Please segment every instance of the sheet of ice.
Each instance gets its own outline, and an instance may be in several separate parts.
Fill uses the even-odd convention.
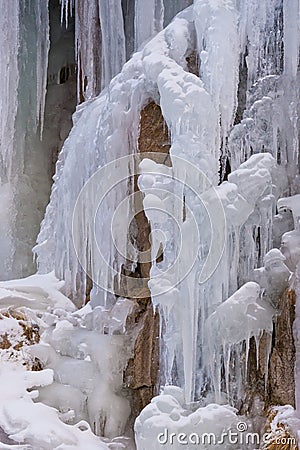
[[[123,67],[121,72],[98,98],[81,106],[74,117],[75,125],[60,155],[50,202],[40,233],[36,249],[40,273],[55,270],[56,276],[66,280],[66,289],[80,305],[84,302],[86,275],[78,261],[82,264],[96,285],[102,280],[110,294],[92,291],[93,305],[98,307],[89,319],[101,329],[107,327],[106,319],[108,307],[114,300],[114,289],[126,260],[115,251],[110,234],[110,226],[114,212],[130,190],[130,185],[124,183],[104,200],[95,232],[106,260],[113,266],[112,273],[107,271],[98,255],[93,236],[93,220],[99,186],[107,188],[119,169],[118,164],[111,165],[113,176],[103,176],[95,189],[87,189],[76,218],[75,227],[80,237],[74,251],[72,235],[72,213],[81,189],[92,174],[116,158],[137,152],[140,111],[151,98],[159,103],[171,137],[170,168],[144,160],[141,166],[140,188],[145,194],[144,207],[151,224],[152,260],[150,287],[154,305],[160,304],[161,319],[164,326],[164,350],[162,354],[165,382],[172,384],[175,378],[184,391],[187,402],[201,395],[210,381],[209,366],[204,357],[208,344],[205,338],[205,320],[242,285],[251,279],[254,270],[263,266],[265,257],[272,247],[272,223],[277,198],[287,193],[289,181],[292,193],[296,188],[294,181],[298,151],[297,113],[299,94],[291,75],[282,76],[282,36],[286,32],[286,39],[299,39],[287,31],[288,23],[294,26],[295,22],[277,0],[235,2],[229,1],[196,0],[195,5],[179,15],[166,29],[159,33]],[[139,21],[140,40],[147,39],[162,18],[162,2],[136,2],[136,17]],[[121,21],[120,3],[115,2],[111,17],[103,4],[100,17],[111,31],[111,24]],[[193,54],[196,39],[200,58],[200,78],[188,72],[187,57]],[[222,151],[228,158],[228,180],[219,185],[219,161]],[[123,24],[119,27],[120,47],[108,31],[104,44],[110,42],[119,53],[124,51]],[[126,222],[118,222],[117,243],[126,248]],[[286,60],[295,60],[295,41],[284,48]],[[179,162],[181,157],[200,172],[197,176]],[[127,270],[134,270],[138,257],[133,251],[130,265]],[[86,42],[84,23],[90,12],[86,11],[82,24],[82,42]],[[164,252],[164,261],[154,261],[160,247]],[[91,14],[97,16],[97,3],[91,2]],[[97,42],[94,35],[87,53],[91,52]],[[149,14],[141,17],[141,7],[147,6]],[[204,264],[209,255],[215,266]],[[225,349],[225,360],[229,361],[230,353]],[[286,24],[281,23],[282,12],[286,18]],[[224,157],[221,172],[225,176]],[[130,169],[121,175],[132,175]],[[172,271],[176,257],[179,262]],[[236,116],[237,106],[241,117]],[[275,161],[282,165],[279,170]]]
[[[215,107],[219,113],[222,130],[221,138],[224,140],[227,135],[233,123],[237,104],[237,94],[239,70],[239,62],[240,52],[238,32],[238,12],[235,7],[235,2],[230,1],[200,0],[196,0],[194,4],[195,25],[197,34],[198,49],[200,60],[200,76],[204,83],[206,90],[210,93]]]

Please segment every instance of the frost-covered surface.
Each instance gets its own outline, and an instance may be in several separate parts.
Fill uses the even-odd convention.
[[[0,350],[1,368],[0,372],[1,388],[0,427],[10,441],[8,448],[13,448],[13,442],[23,444],[20,448],[53,450],[57,448],[114,449],[130,448],[130,439],[115,437],[123,434],[130,411],[128,402],[119,390],[122,384],[122,368],[129,356],[124,350],[124,346],[129,350],[130,346],[122,334],[124,330],[124,315],[130,311],[130,305],[125,305],[121,298],[109,314],[102,310],[101,319],[97,308],[93,311],[88,307],[80,311],[76,311],[73,303],[60,292],[64,284],[57,280],[52,273],[48,275],[35,275],[26,279],[6,282],[2,282],[0,288]],[[30,340],[28,330],[33,330],[40,338]],[[25,370],[34,366],[39,365],[38,371]],[[112,439],[101,439],[95,435],[104,435]]]

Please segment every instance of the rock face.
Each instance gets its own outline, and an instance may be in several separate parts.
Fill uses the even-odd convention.
[[[124,376],[125,385],[132,391],[132,422],[157,393],[159,377],[159,352],[160,348],[159,337],[159,314],[153,310],[149,289],[143,289],[134,301],[135,303],[132,314],[127,319],[127,329],[134,337],[133,357],[129,361]],[[167,127],[159,106],[151,100],[141,112],[140,123],[140,131],[138,143],[139,151],[142,159],[145,152],[149,158],[149,153],[161,153],[166,154],[165,164],[170,164],[169,157],[170,141]],[[150,226],[142,208],[142,195],[137,197],[135,208],[138,212],[135,217],[135,244],[140,251],[144,252],[150,250],[151,245],[149,240]],[[151,262],[149,261],[137,265],[136,272],[130,275],[135,278],[150,279]],[[135,179],[135,192],[138,192],[137,181]]]
[[[295,317],[295,306],[296,296],[294,290],[287,290],[280,299],[279,308],[281,312],[274,327],[274,345],[271,352],[269,375],[269,398],[272,404],[280,405],[289,404],[295,407],[295,382],[294,378],[295,356],[295,349],[293,333],[293,324]]]
[[[131,420],[132,424],[142,410],[158,392],[159,354],[159,315],[153,311],[150,299],[144,304],[136,304],[133,312],[129,317],[127,321],[127,327],[134,330],[137,334],[135,340],[133,356],[129,361],[124,376],[125,385],[130,389],[132,394],[131,415]]]
[[[276,319],[273,332],[272,341],[264,334],[261,338],[259,343],[258,362],[256,356],[256,346],[254,340],[251,343],[249,357],[249,364],[248,381],[244,405],[241,411],[252,416],[257,427],[257,431],[263,431],[263,425],[265,422],[265,417],[269,415],[270,407],[275,406],[291,405],[295,408],[295,382],[294,378],[295,358],[295,349],[293,333],[293,324],[295,316],[295,306],[296,296],[293,290],[287,289],[279,300],[278,308],[279,314]],[[267,361],[268,348],[271,344],[271,351],[269,361]],[[277,449],[295,448],[277,445]],[[273,449],[275,444],[270,443],[267,449]],[[264,380],[267,375],[267,382]]]
[[[161,109],[154,101],[150,101],[141,112],[140,125],[140,131],[138,143],[138,147],[141,154],[146,152],[151,153],[166,153],[166,164],[169,159],[170,142],[169,131],[162,114]]]

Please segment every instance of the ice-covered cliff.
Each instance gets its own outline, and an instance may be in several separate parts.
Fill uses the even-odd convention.
[[[137,449],[162,448],[157,438],[165,433],[214,433],[218,440],[224,430],[236,429],[240,423],[255,427],[254,411],[263,416],[267,395],[274,392],[271,377],[276,377],[276,339],[285,308],[292,323],[294,310],[283,302],[298,296],[300,248],[299,233],[299,19],[299,0],[203,0],[187,1],[113,0],[108,2],[64,0],[60,4],[62,29],[73,26],[75,60],[67,64],[60,46],[61,59],[49,59],[48,79],[60,81],[76,67],[77,105],[72,128],[58,156],[50,198],[34,249],[39,273],[28,293],[33,298],[42,296],[35,281],[48,279],[50,272],[64,282],[63,291],[80,309],[90,299],[90,306],[66,314],[52,306],[40,315],[43,343],[33,346],[32,353],[46,370],[54,370],[54,383],[48,377],[39,395],[47,405],[52,394],[57,401],[50,405],[63,411],[62,399],[69,399],[68,388],[87,404],[71,404],[68,410],[74,412],[61,416],[62,421],[87,420],[94,433],[110,438],[129,431],[137,412],[149,402],[151,396],[167,386],[141,413],[135,423]],[[21,276],[15,266],[28,264],[28,253],[51,182],[42,182],[44,169],[49,179],[49,154],[39,155],[41,133],[47,129],[47,101],[46,90],[49,42],[51,55],[51,2],[32,1],[31,9],[16,1],[1,0],[0,72],[8,81],[1,96],[1,217],[1,278]],[[296,318],[291,345],[291,364],[295,364],[296,391],[298,384],[298,304],[296,298]],[[24,198],[30,199],[36,186],[43,191],[25,211],[20,206]],[[297,435],[298,423],[297,414],[289,410],[287,422]],[[38,42],[29,63],[35,77],[32,82],[27,51],[34,41]],[[27,423],[23,441],[36,446],[35,435],[28,435]],[[249,401],[249,378],[258,385]],[[0,420],[0,427],[13,438],[13,430]],[[78,384],[72,382],[71,369],[78,370]],[[220,448],[237,448],[234,443],[225,441]],[[253,407],[254,397],[259,394],[262,405]],[[92,380],[90,386],[80,381],[86,376]],[[258,382],[253,374],[254,366],[261,376]],[[4,291],[16,285],[3,282]],[[175,448],[168,440],[165,448]],[[14,30],[7,23],[10,16]],[[38,383],[44,384],[42,373]]]

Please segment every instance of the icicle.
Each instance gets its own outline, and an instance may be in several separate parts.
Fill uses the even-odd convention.
[[[102,37],[102,88],[108,85],[111,79],[120,72],[126,60],[126,53],[124,29],[124,24],[121,0],[112,0],[109,2],[99,0],[99,5],[100,21]],[[144,13],[146,18],[147,16],[146,11]]]
[[[260,347],[260,343],[261,335],[257,336],[257,335],[253,338],[255,339],[256,351],[256,368],[258,372],[259,369],[259,363]]]
[[[11,0],[11,1],[2,2],[1,6],[0,23],[0,78],[2,81],[0,85],[0,181],[3,183],[9,179],[12,169],[12,162],[14,158],[14,151],[13,146],[15,127],[15,121],[18,105],[18,91],[19,75],[18,60],[19,38],[19,0]]]
[[[245,352],[245,375],[247,378],[248,372],[248,361],[249,357],[250,343],[251,336],[248,336],[245,341],[246,345]]]
[[[227,343],[223,343],[223,354],[225,373],[225,379],[226,389],[228,400],[230,399],[230,381],[229,383],[230,377],[230,364],[231,354],[232,348],[231,350],[231,345]]]
[[[238,71],[240,52],[238,41],[238,30],[237,25],[238,17],[238,13],[232,1],[222,2],[224,1],[199,0],[194,3],[196,33],[197,32],[198,49],[200,60],[200,74],[206,89],[211,95],[214,104],[220,115],[222,130],[222,139],[224,140],[233,122],[237,103]]]
[[[40,125],[40,138],[42,139],[44,120],[45,102],[46,96],[47,80],[48,58],[48,54],[50,46],[49,33],[49,19],[48,0],[36,0],[35,7],[35,12],[37,31],[37,120]]]
[[[98,0],[91,0],[88,2],[75,2],[75,47],[78,70],[77,71],[77,83],[78,103],[89,99],[98,95],[101,89],[101,34],[99,12]]]
[[[135,0],[135,49],[138,50],[141,45],[148,39],[154,36],[154,34],[162,30],[163,26],[164,9],[163,0]]]
[[[265,382],[265,391],[267,388],[269,372],[269,364],[272,348],[272,335],[269,331],[269,333],[266,333],[266,352],[265,357],[266,362],[264,370],[265,376],[264,380]]]
[[[61,25],[62,25],[64,20],[65,20],[66,28],[68,28],[68,23],[69,13],[71,17],[72,17],[75,0],[60,0],[61,8]]]
[[[283,0],[283,8],[284,30],[284,71],[288,76],[295,77],[297,73],[299,58],[299,9],[300,7],[299,0]]]

